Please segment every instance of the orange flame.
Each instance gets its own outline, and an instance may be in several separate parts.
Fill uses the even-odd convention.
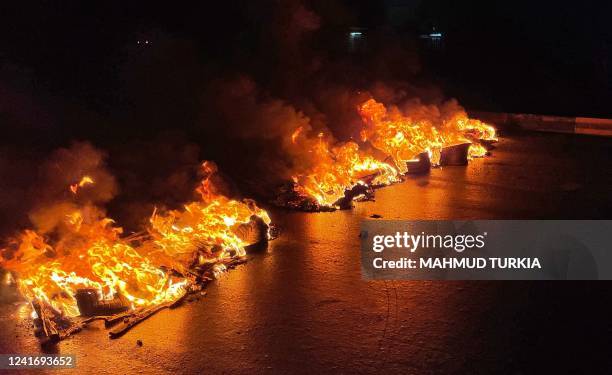
[[[358,184],[363,184],[371,186],[389,184],[400,180],[400,175],[408,171],[406,162],[417,158],[420,153],[428,152],[434,165],[439,164],[441,149],[445,147],[461,143],[471,143],[469,150],[469,158],[486,156],[487,150],[477,140],[497,140],[495,128],[478,120],[469,119],[463,111],[457,111],[447,118],[415,119],[402,113],[396,107],[389,111],[383,104],[371,99],[361,104],[358,109],[364,124],[360,133],[363,143],[367,142],[379,152],[365,152],[355,141],[337,145],[325,138],[324,133],[318,133],[316,137],[309,138],[301,126],[290,135],[292,143],[303,147],[304,151],[311,155],[311,165],[304,172],[293,176],[297,193],[314,200],[321,206],[331,207],[343,196],[345,192]]]
[[[60,228],[52,233],[42,233],[32,230],[26,230],[13,239],[8,247],[2,251],[6,259],[1,265],[15,274],[20,291],[28,300],[40,299],[48,302],[57,310],[69,317],[80,315],[75,297],[77,290],[85,288],[95,288],[102,299],[111,299],[120,295],[130,302],[132,308],[153,305],[173,300],[185,293],[190,281],[166,270],[171,269],[182,271],[190,267],[194,257],[201,263],[207,262],[212,263],[224,258],[245,255],[244,246],[249,245],[234,232],[236,225],[250,222],[252,215],[260,218],[266,223],[270,223],[269,215],[250,201],[235,201],[217,193],[209,178],[216,170],[212,163],[204,163],[205,178],[198,189],[202,199],[186,204],[182,210],[175,210],[161,213],[156,210],[151,218],[147,236],[136,244],[122,236],[122,230],[97,207],[83,206],[64,216]],[[91,178],[82,178],[83,185],[94,182]]]
[[[303,127],[299,127],[292,133],[291,138],[293,144],[296,144],[296,141],[303,129]]]
[[[217,169],[213,163],[204,162],[201,167],[203,178],[196,190],[200,198],[175,210],[154,210],[144,235],[137,237],[124,237],[122,229],[100,209],[90,204],[58,204],[56,216],[59,225],[44,231],[25,230],[12,240],[7,248],[2,250],[4,260],[1,265],[15,274],[18,287],[26,298],[45,300],[68,317],[80,314],[74,297],[78,289],[95,288],[102,299],[111,299],[118,295],[128,300],[132,308],[157,304],[175,299],[184,293],[189,284],[188,280],[168,270],[183,272],[194,266],[219,265],[221,260],[245,255],[245,246],[251,244],[239,233],[243,226],[258,220],[266,225],[270,223],[269,214],[250,200],[234,200],[222,195],[212,181]],[[395,107],[387,108],[371,98],[358,108],[363,121],[361,132],[362,145],[352,141],[338,143],[328,134],[299,126],[290,136],[291,152],[299,152],[300,162],[292,177],[299,195],[311,199],[321,206],[333,207],[344,196],[346,191],[359,186],[387,185],[399,181],[407,169],[406,162],[415,159],[420,153],[428,152],[433,163],[438,165],[442,148],[460,143],[471,143],[469,158],[484,156],[487,151],[477,140],[497,140],[495,129],[489,125],[467,117],[463,111],[457,111],[445,116],[419,116],[403,113]],[[95,182],[90,176],[83,176],[79,182],[68,187],[75,196],[82,187]]]
[[[396,108],[389,110],[382,104],[371,99],[361,105],[359,110],[365,124],[361,132],[362,139],[370,141],[375,147],[392,157],[396,167],[403,173],[407,171],[406,162],[415,158],[422,152],[429,152],[434,165],[438,164],[442,148],[462,143],[473,143],[470,147],[468,157],[471,158],[484,156],[487,151],[483,146],[474,142],[480,139],[487,140],[497,140],[495,129],[491,126],[474,119],[469,119],[464,112],[457,112],[448,118],[414,119],[409,115],[405,115]]]
[[[313,161],[312,165],[305,172],[292,176],[299,194],[313,198],[320,206],[331,206],[344,196],[345,191],[358,184],[371,184],[382,185],[398,181],[398,174],[395,168],[387,163],[379,161],[372,157],[360,152],[358,143],[348,142],[332,146],[322,133],[318,133],[315,140],[305,137],[303,142]]]
[[[73,194],[77,194],[79,188],[84,186],[88,184],[92,184],[95,182],[94,181],[91,177],[87,176],[83,176],[80,181],[77,183],[70,185],[69,189]]]

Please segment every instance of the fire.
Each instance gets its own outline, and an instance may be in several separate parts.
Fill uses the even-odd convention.
[[[303,131],[303,127],[299,127],[292,133],[291,137],[292,143],[295,144],[297,139],[302,131]]]
[[[80,314],[75,296],[80,289],[95,289],[101,301],[120,298],[128,303],[130,308],[154,305],[173,300],[184,294],[191,281],[170,270],[184,271],[191,267],[194,259],[201,263],[214,263],[221,259],[244,255],[247,242],[240,237],[239,226],[259,217],[267,225],[271,220],[265,210],[258,208],[253,201],[236,201],[219,194],[210,180],[216,169],[212,163],[203,163],[204,178],[197,190],[201,199],[185,205],[183,209],[164,212],[154,211],[146,235],[136,241],[123,235],[123,230],[99,208],[91,205],[75,206],[74,210],[65,215],[65,208],[57,211],[62,223],[50,234],[27,229],[11,240],[8,247],[2,250],[4,260],[1,265],[15,275],[18,288],[27,299],[45,301],[65,316],[72,317]],[[94,184],[93,179],[84,177],[78,185]]]
[[[360,152],[358,143],[348,142],[332,146],[330,141],[325,138],[323,133],[318,133],[316,142],[304,140],[313,161],[311,168],[304,172],[293,176],[297,192],[302,195],[313,198],[320,206],[332,206],[340,199],[344,197],[345,191],[358,184],[385,185],[399,180],[397,169],[387,163],[379,161],[372,157]]]
[[[198,254],[197,263],[210,263],[230,257],[245,255],[244,247],[250,245],[236,233],[239,225],[248,223],[254,219],[259,218],[266,224],[270,224],[271,220],[265,210],[258,208],[254,201],[248,200],[238,201],[219,195],[210,179],[216,171],[216,165],[206,162],[201,165],[204,177],[197,191],[200,195],[201,199],[185,205],[182,210],[173,210],[160,214],[155,211],[150,220],[151,225],[149,231],[155,245],[151,254],[162,254],[173,259],[186,259],[194,254]]]
[[[422,152],[428,152],[434,165],[439,164],[440,153],[442,148],[462,143],[471,143],[468,156],[470,158],[485,156],[487,151],[477,140],[497,140],[495,129],[491,126],[474,119],[469,119],[464,112],[459,111],[446,118],[442,117],[418,118],[409,114],[404,114],[396,108],[387,109],[383,104],[371,99],[361,105],[359,110],[365,124],[361,132],[362,141],[368,141],[375,147],[393,158],[395,166],[402,172],[407,172],[406,162],[415,158]]]
[[[155,305],[174,300],[185,293],[191,282],[187,275],[194,269],[223,270],[223,261],[244,255],[246,246],[268,238],[269,217],[266,211],[258,207],[254,201],[231,199],[221,193],[215,183],[217,168],[212,162],[204,162],[201,166],[202,179],[196,191],[199,198],[175,210],[155,209],[143,233],[125,237],[122,229],[97,206],[91,202],[83,203],[83,197],[76,197],[79,190],[96,182],[87,174],[68,186],[74,201],[51,204],[44,215],[45,229],[26,230],[16,236],[3,251],[0,265],[13,273],[20,291],[27,299],[44,301],[69,318],[80,314],[76,296],[81,290],[93,290],[101,301],[125,301],[132,308]],[[396,107],[387,107],[371,98],[358,107],[363,123],[360,130],[361,142],[337,142],[327,131],[315,130],[308,125],[296,126],[284,144],[296,161],[292,175],[292,197],[306,200],[316,208],[340,206],[353,199],[369,195],[371,188],[400,181],[407,170],[406,162],[415,160],[421,153],[427,153],[433,165],[439,164],[443,148],[469,142],[469,158],[484,156],[488,152],[480,140],[497,140],[495,129],[489,125],[469,118],[461,109],[442,114],[404,113]]]
[[[8,286],[12,285],[14,282],[14,280],[11,273],[6,273],[4,277],[4,284]]]
[[[463,143],[470,143],[468,159],[487,155],[487,150],[478,140],[497,141],[496,131],[493,127],[478,120],[468,118],[464,111],[456,111],[449,116],[413,116],[403,113],[394,107],[388,109],[381,103],[371,99],[360,105],[358,109],[363,121],[363,126],[360,132],[361,140],[364,145],[370,144],[377,152],[370,151],[354,142],[336,143],[323,133],[318,133],[316,137],[309,137],[301,126],[290,135],[292,144],[302,147],[310,156],[309,168],[293,176],[296,194],[315,200],[320,207],[334,207],[347,191],[360,184],[366,186],[387,185],[400,180],[400,176],[408,171],[406,162],[416,160],[419,154],[427,152],[433,165],[439,165],[441,150],[445,147]]]
[[[84,186],[88,184],[92,184],[95,182],[94,181],[91,177],[87,176],[83,176],[80,181],[77,183],[70,185],[69,189],[73,194],[77,194],[79,188]]]
[[[111,299],[118,295],[122,295],[132,303],[132,307],[157,303],[165,299],[170,299],[176,288],[173,284],[186,282],[182,280],[176,280],[155,266],[150,259],[145,258],[139,251],[120,238],[121,228],[113,226],[113,221],[93,214],[75,224],[67,217],[61,238],[55,241],[48,240],[43,234],[30,230],[25,231],[13,241],[16,250],[13,258],[3,265],[18,275],[18,286],[22,294],[29,300],[43,300],[48,302],[57,310],[68,316],[78,316],[79,312],[75,298],[78,289],[93,288],[97,290],[102,299]]]

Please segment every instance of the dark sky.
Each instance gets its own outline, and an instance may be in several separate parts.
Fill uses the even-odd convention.
[[[35,91],[87,100],[101,105],[112,102],[121,79],[119,69],[133,51],[134,43],[140,38],[151,38],[153,43],[160,34],[187,40],[194,45],[203,61],[229,66],[243,63],[245,55],[267,54],[254,44],[265,44],[257,35],[277,17],[278,2],[271,0],[253,2],[243,0],[222,2],[203,1],[190,3],[116,2],[51,1],[3,3],[0,7],[0,77],[4,80],[19,79],[20,74],[34,82]],[[484,86],[494,77],[502,78],[498,85],[546,85],[550,81],[554,90],[579,91],[582,97],[591,92],[595,96],[610,95],[610,63],[612,32],[609,21],[610,6],[588,2],[513,1],[389,0],[385,1],[365,0],[303,0],[304,5],[318,13],[322,24],[321,30],[359,25],[374,29],[384,27],[394,6],[407,6],[415,9],[413,29],[421,30],[434,24],[445,33],[447,50],[444,59],[450,63],[435,75],[455,81],[461,76],[468,77],[478,90],[480,80]],[[319,42],[318,50],[335,48]],[[525,110],[538,110],[530,103]],[[602,112],[604,103],[593,110]]]

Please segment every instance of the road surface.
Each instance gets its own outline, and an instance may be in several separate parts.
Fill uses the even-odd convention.
[[[414,374],[445,373],[493,373],[522,374],[548,372],[611,373],[612,357],[611,284],[604,282],[428,282],[366,281],[361,278],[358,230],[361,219],[377,213],[387,219],[611,218],[612,139],[556,134],[520,133],[504,138],[490,158],[475,160],[467,167],[450,167],[433,170],[430,175],[378,190],[376,202],[358,203],[354,210],[315,214],[272,212],[273,219],[282,229],[282,235],[265,250],[251,254],[249,263],[227,273],[207,289],[208,295],[171,311],[163,311],[116,340],[109,340],[103,326],[93,326],[57,346],[57,352],[77,355],[78,373],[112,374],[125,373],[326,373],[340,371],[347,373],[386,372]],[[0,308],[0,353],[32,354],[41,351],[24,316],[29,313],[23,306],[2,304]]]

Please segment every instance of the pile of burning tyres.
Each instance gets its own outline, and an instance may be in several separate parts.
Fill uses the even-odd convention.
[[[79,197],[98,184],[96,177],[87,174],[76,177],[64,189],[72,200],[53,207],[54,225],[44,230],[24,230],[6,241],[1,249],[0,270],[7,270],[6,283],[16,284],[21,294],[32,305],[35,333],[43,344],[55,343],[81,330],[93,321],[103,320],[111,338],[119,337],[135,325],[163,309],[176,307],[191,294],[204,293],[203,288],[227,269],[243,263],[249,247],[266,243],[275,236],[269,215],[252,200],[235,200],[221,194],[215,183],[216,164],[204,161],[201,165],[202,178],[196,189],[199,198],[175,210],[154,210],[143,231],[127,235],[96,203]],[[298,126],[287,140],[308,156],[309,164],[298,171],[288,183],[281,188],[273,203],[284,208],[307,211],[326,211],[351,207],[354,201],[371,199],[376,188],[399,182],[409,174],[428,172],[432,166],[463,165],[473,158],[486,156],[488,147],[497,140],[495,129],[458,111],[438,117],[408,115],[370,99],[358,107],[361,118],[360,141],[338,142],[328,135]]]
[[[293,176],[293,181],[281,187],[274,203],[279,206],[311,212],[351,208],[354,201],[372,199],[375,188],[402,181],[406,175],[425,173],[432,167],[451,165],[466,165],[470,159],[486,156],[497,140],[496,130],[491,126],[475,119],[470,119],[463,110],[455,110],[448,114],[435,116],[428,114],[404,114],[396,106],[389,109],[374,99],[369,99],[358,107],[362,120],[359,143],[352,141],[341,143],[335,142],[323,133],[312,136],[299,127],[292,133],[291,142],[297,144],[315,160],[306,171]]]

